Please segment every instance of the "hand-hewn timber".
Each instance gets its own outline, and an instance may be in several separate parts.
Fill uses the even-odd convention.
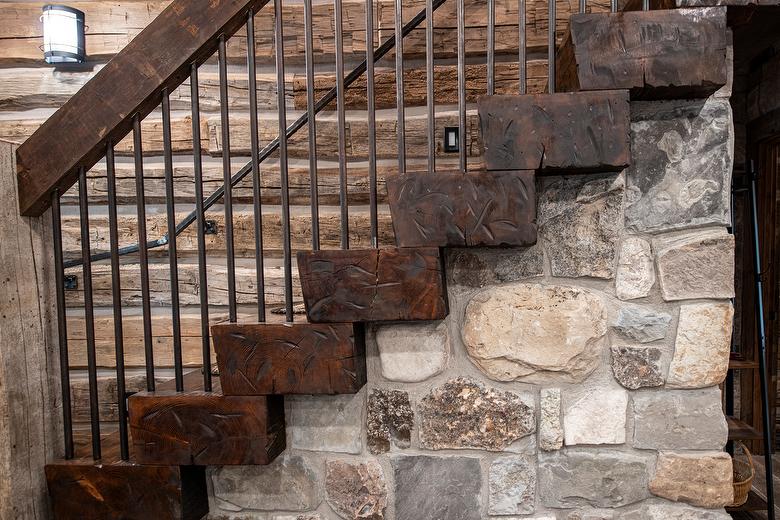
[[[45,480],[40,468],[62,449],[62,407],[56,325],[54,267],[51,216],[33,219],[19,216],[17,209],[17,191],[15,171],[13,163],[15,146],[0,141],[0,274],[0,333],[4,343],[0,350],[0,461],[0,518],[40,520],[48,517]]]
[[[366,382],[366,367],[364,330],[362,325],[347,323],[319,324],[272,324],[256,323],[252,324],[225,324],[214,326],[212,332],[222,388],[225,395],[343,394],[356,393]]]
[[[235,253],[240,256],[253,256],[255,236],[253,214],[248,210],[234,211],[234,231]],[[311,244],[311,218],[310,207],[293,207],[290,225],[291,241],[293,249],[308,249]],[[265,251],[282,251],[281,212],[279,207],[265,206],[263,210],[263,238]],[[321,245],[325,248],[339,248],[340,218],[338,208],[322,207],[319,214]],[[367,207],[350,207],[350,240],[354,247],[370,247],[368,232],[369,213]],[[70,215],[63,218],[63,250],[66,258],[81,258],[79,216]],[[90,217],[91,253],[109,251],[109,232],[107,215],[103,214]],[[224,213],[221,209],[206,213],[207,219],[215,221],[216,233],[206,235],[206,246],[209,254],[225,253]],[[137,243],[137,221],[135,215],[122,215],[117,219],[120,244]],[[197,252],[197,229],[191,225],[177,237],[178,254],[193,253]],[[380,207],[379,218],[379,242],[386,246],[394,243],[390,213],[386,207]],[[165,214],[157,214],[147,219],[147,233],[150,240],[162,237],[167,233],[167,222]],[[164,245],[151,251],[150,255],[162,254],[168,250]],[[178,223],[186,214],[177,214]]]
[[[436,65],[434,72],[435,103],[442,105],[458,103],[457,78],[457,65]],[[427,76],[425,67],[405,68],[404,75],[404,105],[407,107],[427,105]],[[377,69],[374,76],[375,90],[375,109],[395,108],[397,104],[395,89],[395,69]],[[495,91],[499,94],[515,94],[519,92],[519,67],[517,62],[508,62],[495,64]],[[466,69],[466,100],[470,103],[476,102],[478,98],[486,92],[486,64],[467,64]],[[547,60],[528,60],[527,65],[527,87],[529,93],[544,93],[547,87]],[[345,91],[345,107],[349,109],[367,109],[367,97],[365,76],[361,76],[352,86]],[[294,100],[295,109],[306,110],[306,75],[296,75],[293,82]],[[335,74],[317,74],[315,78],[315,100],[319,98],[335,86]],[[335,110],[337,102],[333,101],[326,109]]]
[[[190,466],[156,466],[117,462],[108,464],[77,459],[49,464],[44,468],[55,519],[130,520],[198,520],[208,513],[208,497],[204,467]]]
[[[658,11],[586,14],[573,14],[570,23],[570,36],[560,51],[562,67],[556,70],[558,90],[575,91],[629,89],[633,99],[707,97],[726,84],[728,77],[726,52],[728,45],[726,7],[706,9],[679,9]]]
[[[51,192],[56,189],[67,190],[75,181],[78,167],[90,167],[103,156],[107,142],[117,142],[130,131],[135,113],[146,115],[158,104],[164,89],[175,89],[188,75],[191,62],[204,60],[215,51],[219,34],[231,34],[243,24],[248,7],[261,7],[268,0],[230,0],[222,3],[204,0],[175,0],[64,105],[41,126],[17,151],[17,162],[21,213],[27,215],[39,215],[48,205]]]
[[[444,318],[448,312],[446,290],[440,253],[437,248],[389,248],[385,249],[349,250],[325,250],[298,253],[298,265],[307,315],[311,322],[335,322],[436,320]]]
[[[544,94],[513,96],[485,96],[478,103],[483,141],[485,145],[485,162],[489,170],[596,171],[620,171],[630,163],[630,127],[629,94],[627,90],[616,91]]]
[[[537,243],[535,177],[534,171],[509,171],[477,174],[447,173],[441,172],[403,175],[390,177],[387,182],[388,192],[396,243],[399,247],[452,246],[527,246]]]
[[[266,465],[285,449],[284,406],[282,396],[225,396],[219,392],[189,391],[185,392],[159,391],[136,393],[128,399],[129,422],[135,459],[142,464],[201,465]]]

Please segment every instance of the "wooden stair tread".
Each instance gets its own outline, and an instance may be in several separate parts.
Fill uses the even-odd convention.
[[[365,335],[363,325],[347,323],[317,324],[308,323],[282,324],[255,323],[251,324],[223,324],[212,327],[215,351],[224,395],[348,394],[356,393],[366,382]]]
[[[443,319],[448,313],[447,296],[441,254],[439,248],[388,248],[382,249],[319,250],[298,253],[298,266],[308,320],[314,323],[434,320]]]
[[[537,239],[535,177],[533,171],[507,171],[469,174],[444,172],[408,174],[388,178],[387,189],[396,243],[399,247],[494,246],[527,246],[535,244]]]
[[[758,440],[763,438],[761,432],[748,424],[732,416],[726,416],[728,431],[728,440]]]
[[[627,90],[609,90],[611,91],[487,96],[477,101],[485,163],[488,170],[532,170],[562,173],[620,171],[631,163],[629,94]]]
[[[284,402],[282,396],[225,396],[220,389],[215,388],[212,392],[197,390],[178,392],[167,390],[136,393],[128,399],[129,424],[135,459],[142,464],[191,465],[263,465],[272,462],[285,448]]]
[[[729,362],[729,370],[753,370],[759,368],[759,363],[756,361],[740,359],[731,358]]]

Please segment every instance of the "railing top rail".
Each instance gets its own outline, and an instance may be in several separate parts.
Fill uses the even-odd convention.
[[[175,0],[67,102],[50,117],[17,151],[17,167],[20,213],[29,216],[38,216],[49,206],[51,193],[56,189],[63,193],[76,182],[78,167],[89,168],[102,158],[108,141],[117,142],[131,131],[133,118],[137,113],[144,117],[159,104],[163,90],[177,88],[189,75],[191,64],[204,62],[216,51],[219,35],[232,36],[245,22],[248,9],[259,10],[268,0]]]

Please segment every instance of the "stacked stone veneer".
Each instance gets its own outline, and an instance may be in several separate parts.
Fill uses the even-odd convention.
[[[729,100],[717,95],[707,100],[632,102],[632,167],[621,173],[548,177],[538,179],[540,241],[530,249],[449,249],[446,268],[451,313],[443,322],[378,326],[369,333],[369,385],[355,396],[287,397],[288,450],[270,466],[212,468],[210,472],[211,518],[461,520],[488,518],[680,520],[729,518],[721,508],[732,500],[731,459],[722,451],[728,435],[718,385],[726,374],[732,322],[734,240],[727,232],[733,137]]]

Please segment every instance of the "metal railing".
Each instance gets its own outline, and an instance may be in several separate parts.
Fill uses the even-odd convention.
[[[170,281],[170,306],[175,384],[177,392],[184,390],[177,236],[194,224],[197,232],[197,255],[204,390],[212,390],[206,227],[206,212],[219,201],[223,202],[226,258],[228,319],[234,323],[238,318],[233,217],[233,188],[251,174],[256,282],[256,320],[263,323],[267,317],[263,234],[261,164],[278,152],[280,173],[282,254],[285,321],[294,321],[290,198],[289,191],[288,139],[308,125],[308,162],[310,189],[311,249],[320,249],[316,116],[336,100],[340,236],[340,248],[349,249],[350,243],[346,137],[346,90],[362,77],[366,77],[370,245],[379,247],[375,65],[395,49],[398,173],[407,171],[404,86],[404,38],[426,21],[425,40],[427,170],[437,171],[434,13],[446,0],[427,0],[425,8],[403,24],[403,0],[395,0],[394,31],[388,38],[375,48],[375,10],[371,0],[365,6],[366,58],[346,75],[343,44],[342,0],[334,0],[336,85],[315,101],[312,0],[304,0],[306,111],[288,126],[285,96],[285,46],[282,0],[275,0],[273,9],[276,82],[279,136],[261,147],[258,131],[257,67],[255,52],[255,11],[246,13],[248,87],[250,126],[250,161],[233,174],[231,163],[227,44],[231,34],[219,35],[217,58],[219,89],[223,185],[208,196],[204,195],[198,74],[200,64],[193,61],[189,75],[191,106],[195,209],[177,223],[172,141],[170,89],[162,90],[161,102],[167,234],[154,240],[148,240],[144,177],[144,154],[140,113],[134,116],[132,128],[138,244],[120,248],[119,242],[114,142],[109,142],[105,150],[110,245],[109,252],[91,252],[87,171],[83,166],[78,171],[81,254],[78,259],[64,260],[60,191],[55,191],[51,199],[54,228],[58,320],[66,459],[74,456],[73,424],[66,319],[65,268],[82,267],[92,458],[101,459],[100,423],[92,273],[93,263],[110,259],[119,426],[120,458],[129,459],[127,421],[120,266],[121,256],[138,254],[146,382],[147,391],[155,391],[155,359],[150,290],[150,250],[166,246]],[[466,16],[465,0],[456,0],[457,63],[458,168],[467,172]],[[496,92],[496,0],[487,0],[486,94]],[[518,0],[518,93],[527,93],[526,0]],[[548,37],[548,90],[555,92],[556,4],[550,1]],[[579,0],[579,12],[587,11],[586,0]],[[617,0],[611,0],[611,11],[617,11]]]

